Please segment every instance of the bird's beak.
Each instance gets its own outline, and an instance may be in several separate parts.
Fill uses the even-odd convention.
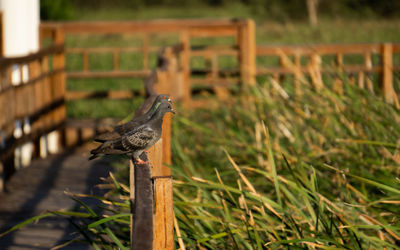
[[[169,97],[167,101],[169,102],[173,102],[172,101]]]
[[[174,114],[176,114],[175,110],[173,109],[172,108],[170,112]]]

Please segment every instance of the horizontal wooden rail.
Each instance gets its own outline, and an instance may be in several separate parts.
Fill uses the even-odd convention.
[[[71,72],[67,72],[66,74],[68,78],[143,78],[147,77],[150,73],[150,71],[148,70],[136,70],[134,71],[90,71],[83,72],[79,71],[77,72],[73,71]]]
[[[303,55],[318,54],[322,55],[329,54],[335,54],[339,53],[348,54],[376,53],[379,53],[381,50],[381,44],[320,44],[316,45],[258,45],[256,51],[257,56],[264,55],[279,55],[280,51],[288,55],[297,54]]]
[[[97,98],[118,99],[131,99],[137,97],[141,95],[140,91],[128,90],[118,90],[110,91],[112,90],[104,91],[71,91],[71,90],[66,92],[66,100],[89,99]]]
[[[25,63],[25,64],[36,60],[40,60],[44,58],[43,57],[54,54],[59,54],[64,52],[64,45],[62,44],[57,44],[55,45],[41,49],[41,50],[35,53],[30,54],[26,56],[16,57],[0,57],[0,69],[3,69],[14,64],[21,64]]]
[[[61,129],[65,122],[65,88],[64,65],[64,46],[60,44],[42,49],[37,52],[26,56],[7,58],[0,58],[0,134],[2,143],[0,146],[0,161],[9,164],[14,164],[14,150],[28,142],[33,142],[37,154],[41,152],[39,139],[50,132]],[[7,166],[6,169],[13,169],[13,166]],[[61,140],[61,136],[57,137]],[[47,154],[46,150],[43,154]]]

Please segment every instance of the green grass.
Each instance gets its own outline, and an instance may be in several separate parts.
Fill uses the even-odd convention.
[[[257,87],[245,89],[226,104],[209,97],[216,109],[180,110],[173,120],[172,148],[173,152],[174,208],[183,242],[188,249],[313,249],[317,248],[364,249],[395,249],[399,247],[400,227],[398,208],[400,201],[400,146],[399,111],[384,102],[377,91],[375,95],[348,85],[347,76],[342,76],[345,83],[344,96],[330,90],[333,81],[331,76],[324,76],[324,82],[328,87],[317,93],[307,84],[302,86],[301,95],[294,95],[293,80],[289,75],[281,83],[284,92],[277,90],[266,77],[259,77]],[[311,29],[307,23],[282,23],[263,20],[257,17],[257,44],[312,43],[400,42],[400,22],[396,20],[322,20],[318,29]],[[73,240],[89,242],[94,248],[115,248],[129,245],[128,194],[127,162],[115,164],[119,170],[116,178],[111,176],[107,185],[112,190],[104,197],[93,197],[103,201],[108,215],[96,214],[82,202],[83,213],[51,212],[55,214],[83,219],[75,225],[81,233]],[[78,10],[80,20],[114,20],[168,18],[222,17],[251,17],[250,10],[235,5],[228,8],[165,9],[157,7],[135,11],[119,9],[97,10]],[[141,100],[118,102],[112,101],[79,101],[68,103],[68,116],[73,117],[127,116]],[[137,88],[139,81],[92,80],[70,81],[67,88],[76,90]],[[105,36],[94,38],[70,38],[68,46],[127,46],[139,43],[130,37]],[[83,65],[79,58],[71,58],[70,70],[78,69]],[[131,62],[128,55],[123,55],[122,67],[141,67]],[[236,62],[228,58],[221,61],[221,67],[234,67]],[[280,62],[259,58],[260,62],[272,66]],[[192,66],[207,67],[202,60],[192,60]],[[345,62],[360,62],[358,57],[348,57]],[[99,70],[110,66],[99,62]],[[325,58],[322,63],[330,64],[332,58]],[[374,75],[374,82],[378,84],[379,78]]]
[[[189,249],[205,248],[210,249],[313,249],[317,248],[326,249],[398,249],[400,234],[400,221],[398,217],[398,206],[400,202],[400,145],[398,141],[400,137],[400,112],[384,102],[382,98],[345,83],[344,94],[340,96],[326,87],[317,93],[309,84],[303,84],[301,95],[294,95],[290,89],[283,87],[287,95],[280,92],[267,81],[264,85],[245,89],[227,103],[221,103],[214,99],[208,100],[216,106],[212,109],[185,110],[180,108],[173,120],[172,148],[173,158],[172,168],[174,179],[174,210],[184,245]],[[118,170],[116,177],[111,175],[106,186],[112,190],[104,197],[92,197],[103,201],[106,215],[97,213],[78,200],[79,196],[73,196],[81,205],[83,210],[78,213],[54,211],[50,214],[76,218],[74,223],[80,232],[72,241],[83,241],[99,248],[109,248],[129,245],[129,218],[127,162],[115,164]],[[18,230],[22,223],[14,228]]]
[[[346,87],[344,96],[339,96],[327,89],[317,93],[305,86],[301,97],[290,94],[287,100],[268,85],[251,89],[228,104],[220,104],[211,112],[207,109],[194,112],[183,111],[174,119],[173,150],[173,177],[177,179],[174,191],[175,211],[185,245],[191,247],[200,246],[212,249],[235,248],[263,249],[261,247],[310,249],[313,245],[321,248],[332,247],[355,249],[381,249],[386,246],[390,249],[396,249],[396,240],[400,235],[400,229],[397,214],[400,195],[399,170],[399,130],[400,113],[385,103],[381,99],[354,87]]]

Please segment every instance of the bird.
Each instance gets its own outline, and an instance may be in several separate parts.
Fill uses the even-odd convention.
[[[114,127],[113,131],[100,134],[94,138],[94,141],[101,142],[105,142],[110,140],[114,140],[120,137],[124,134],[128,132],[141,125],[150,119],[155,112],[157,107],[160,103],[167,102],[171,102],[171,100],[166,94],[161,94],[154,98],[150,97],[148,98],[138,110],[144,110],[148,109],[146,113],[139,116],[135,117],[130,121],[126,123]],[[151,107],[148,110],[149,103],[147,100],[154,100]]]
[[[164,115],[168,112],[175,113],[170,103],[166,102],[162,102],[157,108],[151,118],[147,121],[139,126],[115,139],[106,141],[102,143],[99,147],[95,149],[90,152],[92,154],[89,159],[90,160],[94,159],[102,155],[125,154],[131,154],[135,160],[135,164],[143,164],[147,163],[140,159],[139,157],[144,151],[148,149],[153,145],[160,139],[162,132],[162,127],[163,119]]]

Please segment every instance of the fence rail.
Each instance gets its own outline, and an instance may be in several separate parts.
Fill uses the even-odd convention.
[[[130,185],[132,209],[131,234],[131,249],[174,249],[173,221],[174,217],[173,210],[173,198],[171,170],[166,166],[171,164],[171,113],[165,115],[162,127],[162,138],[149,150],[149,154],[143,153],[150,163],[145,166],[139,165],[134,165],[135,158],[130,160]],[[167,47],[159,55],[160,64],[146,80],[145,85],[146,91],[149,96],[137,111],[135,115],[140,115],[146,112],[158,94],[168,94],[172,99],[176,94],[176,84],[176,77],[180,70],[177,63],[180,46],[174,47]]]
[[[355,83],[357,77],[357,85],[363,88],[366,87],[372,91],[374,88],[371,78],[373,73],[381,75],[381,88],[386,100],[399,106],[398,99],[398,93],[395,93],[393,74],[400,71],[400,65],[393,64],[393,57],[400,54],[400,44],[382,43],[384,44],[333,44],[284,46],[280,45],[272,46],[258,46],[256,52],[258,64],[256,75],[270,75],[277,80],[282,76],[289,75],[293,75],[296,90],[300,88],[300,79],[306,75],[310,76],[311,80],[315,86],[322,86],[322,74],[329,74],[334,76],[340,82],[339,76],[344,73],[350,75],[350,82]],[[262,59],[268,60],[272,58],[278,58],[279,63],[272,66],[262,66]],[[358,57],[357,62],[346,62],[345,58]]]
[[[162,34],[171,35],[175,37],[169,45],[180,43],[183,49],[179,54],[178,61],[182,74],[181,81],[183,90],[180,97],[186,105],[195,105],[192,96],[195,92],[191,91],[195,85],[214,91],[220,98],[225,97],[231,85],[240,82],[253,82],[254,70],[253,53],[255,49],[254,42],[254,24],[253,20],[231,19],[224,20],[187,20],[183,21],[177,20],[107,22],[46,22],[41,24],[40,29],[41,39],[52,38],[57,34],[63,39],[58,42],[65,42],[65,37],[85,35],[133,35],[140,40],[139,45],[135,47],[131,45],[124,47],[72,47],[66,46],[66,56],[73,55],[78,56],[82,62],[82,68],[67,72],[67,77],[71,79],[94,78],[146,78],[150,73],[151,63],[151,55],[160,50],[162,46],[152,44],[153,36]],[[98,98],[103,97],[124,98],[131,97],[132,93],[127,89],[128,94],[116,93],[86,93],[67,90],[67,99],[75,99],[93,97]],[[120,58],[123,53],[140,53],[141,57],[140,62],[141,67],[137,69],[121,69]],[[111,55],[108,60],[111,60],[111,69],[98,71],[92,69],[90,57],[100,54],[107,54]],[[221,69],[219,65],[219,58],[229,56],[235,59],[240,67],[233,69]],[[206,61],[207,68],[203,69],[192,68],[191,63],[195,58]],[[210,44],[207,38],[223,38],[228,40],[227,44],[217,46]],[[205,44],[198,44],[198,39],[205,39]],[[226,83],[221,85],[221,81]]]
[[[65,83],[63,74],[64,70],[63,45],[56,45],[27,56],[10,58],[0,58],[0,135],[1,139],[0,152],[0,162],[8,162],[8,165],[12,165],[14,153],[15,149],[25,143],[33,141],[37,146],[35,150],[38,154],[40,150],[38,141],[41,136],[59,128],[64,124],[66,118],[65,113],[64,92],[65,94]],[[7,170],[3,175],[8,176]]]

